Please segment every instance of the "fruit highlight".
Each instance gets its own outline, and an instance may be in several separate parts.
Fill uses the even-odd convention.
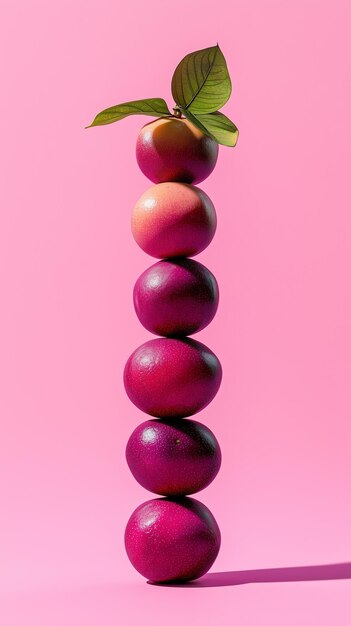
[[[177,182],[163,182],[155,185],[145,191],[135,204],[132,213],[132,233],[136,242],[147,254],[160,259],[164,258],[194,256],[198,254],[206,248],[212,240],[217,226],[217,218],[214,206],[208,195],[197,187],[188,184]]]

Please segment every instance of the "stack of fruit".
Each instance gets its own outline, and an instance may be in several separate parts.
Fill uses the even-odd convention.
[[[218,473],[221,461],[220,447],[213,433],[203,424],[186,418],[195,414],[208,405],[217,393],[221,382],[222,372],[219,360],[209,348],[188,336],[205,328],[212,321],[218,306],[218,287],[215,277],[204,265],[190,258],[198,254],[208,246],[215,233],[217,220],[214,206],[207,194],[196,186],[214,170],[218,154],[218,144],[235,145],[238,132],[234,124],[212,106],[222,88],[222,103],[228,99],[230,92],[230,81],[223,55],[218,46],[187,55],[179,65],[173,77],[172,92],[177,103],[172,116],[164,102],[159,99],[138,102],[139,111],[149,114],[163,113],[161,117],[143,127],[137,140],[136,155],[140,169],[155,184],[144,193],[135,205],[132,215],[132,233],[138,245],[148,254],[160,260],[146,270],[136,281],[133,294],[135,311],[141,323],[148,331],[159,336],[138,347],[129,358],[124,368],[124,384],[128,397],[140,410],[153,417],[139,425],[130,436],[126,450],[127,462],[134,477],[142,486],[161,497],[141,504],[130,517],[125,532],[125,546],[130,561],[142,575],[154,582],[179,581],[195,579],[207,572],[217,556],[220,545],[220,531],[212,514],[204,504],[188,496],[206,488]],[[136,103],[127,103],[104,111],[94,120],[93,125],[107,123],[128,115]],[[193,73],[189,72],[189,61],[194,63]]]
[[[215,210],[209,196],[188,182],[199,183],[212,171],[217,159],[218,145],[184,118],[158,119],[143,128],[137,142],[137,160],[142,171],[156,184],[146,191],[135,205],[132,216],[132,231],[135,239],[144,251],[162,260],[149,267],[139,278],[134,286],[134,306],[139,319],[145,328],[164,338],[148,341],[134,351],[126,363],[124,374],[125,389],[132,402],[145,413],[161,419],[147,421],[138,426],[129,439],[126,452],[128,465],[137,481],[152,492],[168,497],[149,501],[138,507],[129,520],[125,535],[126,550],[132,563],[141,574],[154,581],[196,578],[207,571],[216,557],[220,546],[219,528],[210,512],[201,502],[185,497],[202,489],[211,482],[219,470],[221,455],[217,440],[209,429],[198,422],[182,419],[198,412],[213,399],[221,383],[221,366],[215,354],[204,345],[186,336],[204,328],[212,319],[218,306],[218,289],[215,277],[204,265],[185,257],[200,253],[212,239],[216,226]]]

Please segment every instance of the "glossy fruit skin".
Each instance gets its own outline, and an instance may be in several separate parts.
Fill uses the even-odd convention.
[[[142,411],[150,415],[163,418],[186,417],[195,414],[209,404],[216,394],[220,386],[222,375],[222,370],[219,360],[213,352],[203,344],[192,339],[186,338],[158,338],[146,342],[137,348],[128,359],[124,369],[124,386],[129,399]]]
[[[132,514],[127,524],[125,532],[125,545],[128,556],[132,564],[139,573],[153,582],[184,581],[198,578],[207,572],[217,557],[220,547],[221,540],[220,531],[216,521],[209,509],[200,502],[192,498],[185,497],[177,499],[172,498],[161,498],[147,501],[140,505]]]
[[[134,477],[143,487],[156,494],[167,496],[182,496],[196,493],[209,485],[218,473],[221,463],[221,452],[219,444],[211,430],[199,422],[190,419],[166,420],[155,419],[146,421],[136,427],[128,440],[126,448],[126,457],[128,465]]]
[[[141,324],[152,333],[165,336],[186,336],[200,331],[210,323],[217,310],[219,297],[218,284],[213,274],[203,265],[191,259],[183,258],[176,258],[157,262],[140,275],[135,284],[133,294],[134,308]]]
[[[176,181],[197,184],[206,179],[214,169],[218,156],[218,143],[206,135],[185,118],[179,119],[173,117],[169,118],[165,117],[150,122],[143,126],[137,138],[136,151],[136,159],[143,174],[155,183],[171,181]]]
[[[131,228],[134,239],[144,252],[157,258],[194,256],[206,248],[212,240],[217,226],[217,219],[215,209],[209,196],[202,190],[189,184],[173,182],[165,182],[151,187],[144,192],[135,205],[132,212]]]

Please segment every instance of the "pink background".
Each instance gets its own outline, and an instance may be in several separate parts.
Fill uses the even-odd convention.
[[[172,5],[159,0],[120,2],[116,0],[1,1],[1,218],[1,412],[0,621],[3,626],[83,626],[191,624],[230,626],[350,625],[350,566],[336,565],[351,561],[350,450],[351,442],[350,353],[351,349],[350,86],[350,3],[346,0],[226,0],[220,3],[204,0]],[[170,78],[177,63],[187,52],[218,43],[225,54],[233,82],[233,95],[224,110],[237,124],[241,132],[236,149],[221,148],[216,170],[202,185],[217,207],[219,225],[211,246],[197,258],[214,271],[222,291],[219,312],[210,327],[197,336],[220,356],[224,370],[223,384],[213,403],[196,417],[214,430],[223,448],[223,466],[215,482],[198,496],[214,513],[222,531],[222,548],[212,572],[240,572],[203,579],[207,587],[163,588],[147,585],[128,563],[123,544],[124,525],[135,507],[152,496],[133,480],[123,456],[128,435],[144,417],[126,398],[122,383],[122,367],[133,349],[151,336],[138,324],[132,305],[132,287],[139,274],[154,261],[135,245],[130,232],[130,208],[150,184],[138,169],[133,151],[138,130],[150,118],[134,117],[104,128],[83,130],[99,110],[119,102],[145,97],[164,97],[171,107]]]

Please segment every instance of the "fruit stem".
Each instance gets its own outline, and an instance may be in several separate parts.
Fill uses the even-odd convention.
[[[182,118],[182,113],[180,109],[177,106],[173,108],[174,114],[175,117],[178,118]]]

